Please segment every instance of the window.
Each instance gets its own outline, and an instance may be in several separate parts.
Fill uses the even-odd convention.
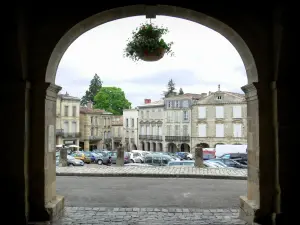
[[[145,162],[145,163],[152,164],[152,157],[146,157]]]
[[[77,128],[77,126],[76,122],[72,122],[72,132],[76,132]]]
[[[64,133],[68,133],[69,131],[69,124],[66,120],[64,123]]]
[[[150,135],[150,126],[148,124],[146,127],[146,135]]]
[[[130,126],[129,125],[128,122],[128,118],[126,118],[126,127]]]
[[[148,120],[149,116],[149,111],[146,111],[146,117]]]
[[[183,119],[184,121],[188,121],[189,119],[188,111],[183,111]]]
[[[161,164],[161,158],[158,156],[153,156],[153,164]]]
[[[179,101],[175,101],[175,107],[178,108],[179,108]]]
[[[69,110],[68,106],[65,106],[64,109],[64,116],[68,116],[68,112]]]
[[[183,125],[183,136],[189,136],[188,133],[188,125]]]
[[[207,125],[205,124],[199,124],[198,127],[198,131],[199,137],[206,137],[207,136],[206,132],[207,134]]]
[[[180,136],[180,126],[179,125],[175,125],[175,136]]]
[[[222,106],[216,106],[216,118],[224,118],[224,107]]]
[[[221,96],[217,96],[217,99],[220,100],[223,98]]]
[[[76,110],[76,106],[73,106],[72,111],[72,116],[75,117],[76,117],[76,113],[77,115]]]
[[[224,124],[216,124],[216,137],[224,137]]]
[[[145,133],[145,128],[142,124],[141,126],[141,135],[144,135]]]
[[[233,124],[233,136],[236,137],[242,137],[242,124]]]
[[[141,116],[142,120],[144,117],[144,113],[145,112],[141,111]]]
[[[233,106],[233,118],[242,118],[242,109],[240,105],[236,106]]]
[[[198,107],[198,117],[199,119],[203,119],[206,118],[206,107],[202,106]]]
[[[161,136],[162,136],[162,127],[160,126],[158,126],[158,135]]]
[[[171,136],[171,125],[167,125],[167,136]]]
[[[91,124],[93,124],[93,117],[91,117]]]
[[[171,108],[172,106],[172,102],[170,101],[168,101],[168,108]]]
[[[184,100],[182,103],[182,105],[184,108],[188,108],[189,107],[188,100]]]
[[[131,126],[134,127],[134,119],[131,119]]]

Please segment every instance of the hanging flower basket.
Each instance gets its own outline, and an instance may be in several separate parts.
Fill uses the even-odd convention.
[[[174,54],[171,49],[173,42],[167,43],[162,39],[162,36],[167,33],[168,33],[168,29],[162,27],[160,28],[151,24],[143,24],[131,33],[134,35],[129,39],[125,50],[124,56],[129,58],[135,61],[141,60],[146,61],[157,61],[163,58],[165,54],[173,56]]]

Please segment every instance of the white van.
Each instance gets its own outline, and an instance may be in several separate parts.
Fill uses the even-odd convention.
[[[226,145],[219,144],[221,145],[216,145],[215,149],[216,151],[216,157],[219,157],[225,154],[230,153],[247,153],[247,145],[228,145],[224,144]]]

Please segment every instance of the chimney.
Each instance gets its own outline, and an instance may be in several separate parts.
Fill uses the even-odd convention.
[[[148,104],[151,103],[151,99],[144,99],[144,104]]]
[[[92,103],[91,101],[87,103],[87,107],[88,109],[92,109],[93,107],[93,101]]]

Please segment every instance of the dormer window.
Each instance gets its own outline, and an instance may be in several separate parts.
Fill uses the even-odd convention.
[[[221,96],[217,96],[217,99],[220,100],[222,99]]]

